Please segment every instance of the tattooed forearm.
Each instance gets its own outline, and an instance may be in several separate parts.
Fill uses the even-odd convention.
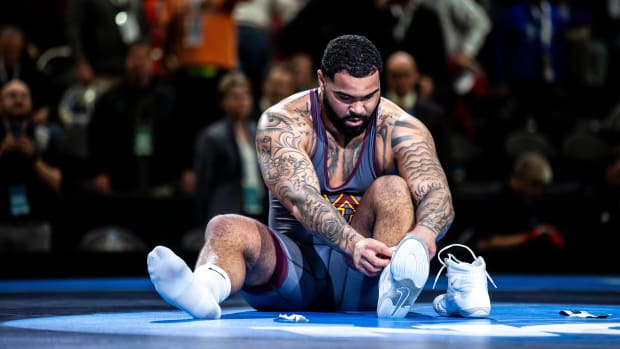
[[[293,180],[289,182],[282,181],[274,186],[276,195],[284,205],[290,209],[292,215],[311,231],[315,231],[322,236],[328,241],[339,247],[344,248],[347,242],[350,238],[345,231],[347,223],[341,215],[336,211],[334,207],[325,200],[315,186],[304,184],[308,178],[297,181]]]
[[[398,163],[399,170],[409,185],[416,208],[416,223],[432,230],[438,239],[447,232],[454,218],[454,214],[451,196],[446,178],[442,168],[436,156],[435,148],[430,137],[413,133],[396,137],[391,141]],[[405,127],[414,128],[406,123]]]
[[[319,192],[313,187],[309,186],[305,186],[302,197],[297,202],[297,206],[301,215],[302,219],[311,230],[321,233],[327,240],[339,246],[344,242],[345,238],[344,233],[344,229],[346,222],[342,216],[334,209],[332,205],[328,204]]]
[[[451,196],[445,192],[445,189],[440,190],[438,189],[432,192],[431,192],[421,200],[416,213],[416,221],[421,225],[425,226],[435,233],[437,238],[441,238],[448,230],[454,218],[454,213],[451,202]]]
[[[272,115],[267,125],[258,130],[256,144],[259,163],[265,182],[269,189],[284,206],[288,208],[292,215],[310,230],[318,233],[334,245],[344,248],[349,238],[346,228],[347,224],[345,220],[332,205],[323,198],[319,189],[319,183],[310,160],[302,148],[302,140],[305,134],[298,127],[290,128],[289,120],[285,120],[277,115]]]

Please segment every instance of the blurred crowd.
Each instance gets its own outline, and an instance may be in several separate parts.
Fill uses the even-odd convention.
[[[21,0],[0,3],[0,250],[51,250],[54,231],[53,217],[61,215],[62,202],[77,197],[182,197],[193,201],[195,230],[177,238],[187,248],[199,247],[203,227],[211,216],[226,212],[243,213],[262,220],[266,219],[266,195],[256,163],[253,138],[258,117],[267,107],[298,91],[316,87],[316,73],[324,45],[336,35],[364,34],[378,46],[385,60],[382,93],[425,123],[432,134],[456,201],[457,217],[451,238],[487,249],[523,246],[544,236],[553,250],[564,246],[564,237],[574,221],[545,217],[540,198],[569,197],[584,207],[568,207],[579,215],[580,223],[602,236],[618,230],[620,169],[620,0],[181,0]],[[470,197],[485,203],[464,212],[471,217],[459,222],[459,202]],[[109,229],[98,229],[98,236],[84,236],[83,245],[109,244]],[[498,202],[516,215],[492,213]],[[478,224],[501,216],[504,224]],[[494,239],[492,235],[500,232],[513,238]]]

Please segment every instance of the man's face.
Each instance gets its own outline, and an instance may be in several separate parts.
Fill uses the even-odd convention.
[[[221,105],[225,113],[234,119],[248,119],[252,112],[253,98],[249,86],[237,85],[229,89],[222,98]]]
[[[151,65],[152,61],[150,55],[151,51],[148,45],[139,44],[131,47],[126,58],[125,63],[126,77],[130,84],[138,86],[144,86],[150,82],[151,72]]]
[[[293,79],[292,75],[282,70],[275,70],[270,73],[266,80],[264,84],[264,94],[269,100],[270,104],[274,104],[287,97],[295,92]]]
[[[379,75],[378,71],[367,77],[359,78],[352,77],[347,73],[343,72],[335,74],[333,81],[326,77],[319,70],[319,79],[320,85],[323,95],[323,108],[329,121],[332,123],[336,130],[347,138],[352,138],[364,132],[369,124],[374,118],[380,99],[380,84]]]
[[[397,94],[398,96],[403,97],[414,90],[418,79],[418,73],[414,62],[406,57],[396,56],[390,60],[386,66],[386,80],[387,88]]]
[[[18,117],[27,117],[31,111],[32,105],[31,97],[29,89],[22,81],[10,81],[4,86],[0,92],[0,112],[1,112],[9,116]]]

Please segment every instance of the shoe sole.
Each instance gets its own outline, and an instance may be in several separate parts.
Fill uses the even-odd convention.
[[[382,273],[379,283],[390,282],[391,284],[387,292],[380,294],[377,309],[377,316],[387,318],[404,318],[408,313],[411,307],[421,292],[426,282],[429,272],[429,267],[428,254],[423,243],[414,237],[409,237],[401,242],[397,247],[390,264]],[[381,284],[379,288],[381,291]]]
[[[443,294],[438,296],[433,302],[433,307],[436,313],[441,316],[457,316],[469,318],[485,318],[489,316],[490,312],[490,307],[486,306],[467,308],[469,309],[461,309],[455,310],[450,312],[446,310],[442,303],[445,299],[439,299],[439,297],[445,297],[445,294]]]
[[[490,313],[490,309],[488,308],[472,308],[470,309],[466,309],[459,311],[459,315],[463,317],[476,318],[481,318],[488,317]]]
[[[453,313],[444,312],[435,310],[439,316],[447,316],[445,317],[453,316],[469,318],[484,318],[488,317],[490,313],[490,309],[486,308],[475,308],[471,309],[461,310],[460,311]]]

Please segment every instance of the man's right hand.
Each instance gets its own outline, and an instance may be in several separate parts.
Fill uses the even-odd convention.
[[[389,264],[393,251],[392,249],[382,242],[371,238],[364,238],[355,242],[353,253],[352,255],[354,267],[359,271],[368,276],[376,276]]]

